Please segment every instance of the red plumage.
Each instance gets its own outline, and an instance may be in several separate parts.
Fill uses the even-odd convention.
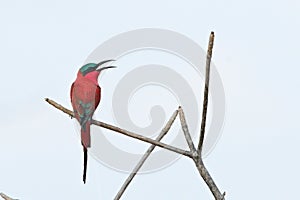
[[[71,100],[73,108],[75,115],[75,117],[80,124],[82,128],[81,129],[81,137],[82,143],[86,148],[90,147],[90,120],[91,120],[94,113],[94,112],[99,104],[101,97],[101,89],[98,84],[96,84],[88,78],[84,76],[83,76],[79,73],[76,80],[75,81],[72,85],[71,88]]]
[[[97,64],[93,63],[89,63],[81,67],[77,73],[77,77],[74,83],[72,84],[70,93],[71,101],[75,117],[79,123],[81,127],[81,142],[83,146],[84,156],[84,164],[83,179],[84,183],[86,182],[87,156],[88,158],[87,150],[91,145],[91,141],[90,128],[92,117],[96,109],[99,104],[101,97],[101,88],[99,87],[97,79],[101,71],[107,69],[116,67],[112,66],[97,68],[105,63],[113,61],[114,60],[106,60]]]
[[[84,163],[83,180],[84,184],[86,182],[87,160],[88,155],[87,152],[87,148],[89,148],[91,144],[90,127],[93,114],[99,104],[101,97],[101,89],[97,83],[97,79],[99,75],[99,71],[94,71],[89,73],[92,75],[87,76],[83,76],[81,72],[78,72],[77,78],[71,87],[71,94],[70,92],[72,106],[74,111],[75,117],[80,124],[81,128],[81,142],[83,146],[84,156]]]

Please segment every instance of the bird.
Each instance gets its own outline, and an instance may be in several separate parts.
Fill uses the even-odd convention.
[[[91,143],[90,128],[93,115],[99,104],[101,99],[101,88],[98,83],[98,78],[101,72],[106,69],[112,68],[116,68],[116,66],[111,66],[101,67],[103,64],[114,61],[116,61],[112,59],[108,59],[110,60],[105,60],[98,63],[89,63],[82,66],[78,71],[76,80],[72,83],[70,93],[71,103],[73,108],[74,116],[79,123],[81,127],[81,143],[83,147],[84,157],[83,182],[86,183],[86,179],[87,165],[88,154],[87,149],[91,147]]]

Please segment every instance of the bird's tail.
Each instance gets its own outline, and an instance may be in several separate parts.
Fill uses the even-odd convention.
[[[83,177],[83,181],[85,185],[86,182],[86,178],[87,164],[88,157],[87,148],[83,146],[84,156],[84,162]]]
[[[87,167],[87,163],[88,157],[87,148],[90,147],[90,139],[91,141],[90,134],[90,126],[91,124],[89,120],[85,125],[81,127],[81,141],[83,146],[84,156],[84,164],[83,175],[83,179],[84,185],[86,182],[86,177]]]
[[[90,128],[91,122],[89,121],[88,120],[85,124],[81,125],[81,141],[83,146],[87,148],[91,147],[90,146],[91,141],[90,132]]]

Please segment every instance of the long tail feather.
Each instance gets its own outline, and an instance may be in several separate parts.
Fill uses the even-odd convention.
[[[83,175],[83,179],[84,185],[86,183],[86,179],[87,167],[87,163],[88,157],[87,148],[83,146],[84,156],[84,166]]]
[[[82,125],[81,132],[81,141],[83,146],[84,156],[84,166],[83,175],[83,179],[84,185],[86,182],[86,177],[87,167],[87,163],[88,157],[87,148],[90,147],[90,121],[87,121],[85,125]]]

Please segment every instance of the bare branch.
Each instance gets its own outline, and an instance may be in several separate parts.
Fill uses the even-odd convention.
[[[92,120],[92,124],[111,130],[122,134],[148,143],[150,143],[160,147],[174,152],[185,156],[192,157],[191,153],[189,151],[183,150],[179,148],[163,143],[147,137],[128,131],[112,125],[100,121],[94,120]],[[52,100],[51,100],[48,98],[44,99],[51,105],[69,115],[72,117],[74,117],[74,112],[66,108]]]
[[[203,108],[202,113],[202,120],[201,124],[200,137],[198,146],[198,150],[200,153],[201,155],[203,144],[205,131],[206,121],[207,110],[208,102],[209,81],[210,71],[210,65],[212,56],[212,52],[214,39],[214,32],[211,32],[209,40],[208,48],[207,52],[206,65],[205,86],[204,91]]]
[[[181,154],[185,156],[191,157],[192,156],[190,152],[164,143],[156,141],[153,139],[137,134],[120,128],[112,125],[106,124],[106,123],[94,120],[93,119],[92,124],[97,125],[110,130],[117,132],[130,137],[140,140],[145,142],[150,143],[165,149]]]
[[[214,196],[216,200],[224,200],[224,196],[226,194],[222,195],[216,185],[205,166],[202,160],[202,157],[201,152],[197,151],[196,150],[192,141],[191,136],[188,129],[183,111],[180,106],[179,110],[179,114],[182,127],[186,139],[192,152],[193,152],[193,156],[192,158],[201,176],[206,183],[209,188]]]
[[[178,110],[179,114],[180,120],[183,132],[189,147],[191,151],[191,152],[195,153],[196,151],[196,149],[193,142],[187,126],[185,116],[183,111],[181,107],[180,106]]]
[[[156,146],[152,144],[147,150],[143,156],[124,183],[114,199],[115,200],[119,200],[132,180],[135,176],[146,160],[150,155]],[[176,110],[171,117],[159,135],[156,139],[156,141],[160,141],[167,133],[171,127],[178,113],[178,110]]]
[[[45,101],[49,103],[51,105],[67,114],[72,118],[74,117],[74,115],[73,111],[70,110],[66,108],[52,100],[48,98],[45,98]]]
[[[92,124],[114,131],[133,138],[152,144],[145,153],[139,162],[125,182],[116,196],[114,200],[118,200],[122,195],[138,171],[144,163],[156,146],[163,148],[188,157],[192,158],[201,176],[209,188],[216,200],[225,200],[225,192],[222,194],[216,185],[205,166],[202,159],[202,152],[204,137],[205,135],[206,119],[208,103],[209,81],[210,71],[210,67],[214,38],[214,33],[211,31],[207,53],[206,64],[206,69],[205,82],[204,93],[203,106],[201,126],[199,143],[197,151],[190,135],[184,113],[181,107],[177,110],[174,113],[156,140],[154,140],[120,128],[100,121],[92,120]],[[179,113],[182,129],[189,147],[191,151],[186,151],[182,149],[160,142],[160,141],[167,133],[175,119],[178,113]],[[64,107],[52,100],[46,98],[45,100],[50,104],[56,108],[62,111],[72,117],[74,117],[74,113],[70,110]],[[10,198],[9,198],[5,200],[15,200]],[[2,192],[0,195],[4,198]]]
[[[208,103],[209,82],[210,74],[210,65],[212,56],[212,52],[214,40],[214,32],[211,32],[209,40],[208,48],[207,52],[206,65],[205,84],[204,91],[203,103],[202,120],[201,124],[200,137],[198,147],[198,158],[194,157],[193,158],[197,168],[201,176],[206,183],[210,190],[213,194],[216,200],[224,200],[225,198],[225,192],[222,194],[216,185],[205,166],[202,159],[202,151],[205,132],[206,123],[206,119]]]
[[[3,193],[0,193],[0,196],[5,200],[17,200],[19,199],[14,199],[9,197]]]
[[[222,194],[216,185],[208,171],[205,166],[203,162],[201,156],[198,160],[194,159],[196,166],[201,176],[206,183],[216,200],[225,200],[225,192]]]

